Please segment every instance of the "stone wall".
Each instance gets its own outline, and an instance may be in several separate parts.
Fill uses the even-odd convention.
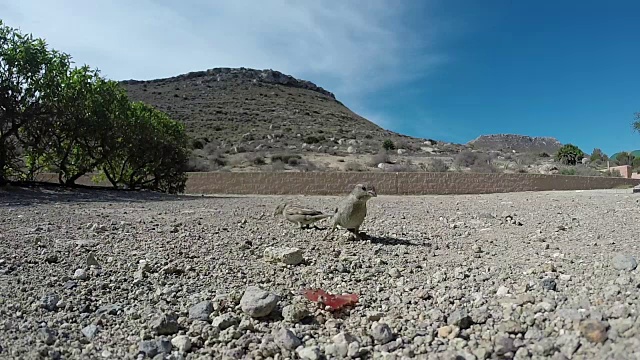
[[[189,173],[185,193],[194,194],[253,194],[276,195],[338,195],[348,193],[356,183],[367,182],[374,184],[379,195],[469,194],[535,191],[607,189],[640,185],[640,179],[631,179],[608,177],[594,177],[530,174],[493,174],[449,172],[443,173],[410,172],[406,173],[328,172],[197,172]],[[91,179],[92,174],[81,178],[76,182],[81,185],[110,186],[108,182],[93,183]],[[49,182],[57,182],[57,174],[41,174],[37,180]]]
[[[222,172],[218,173],[190,173],[187,185],[187,192],[195,194],[258,194],[285,195],[301,194],[312,195],[335,195],[347,193],[358,182],[368,182],[374,185],[380,195],[464,194],[496,193],[532,191],[609,189],[626,186],[630,187],[640,184],[640,179],[628,179],[608,177],[591,177],[535,174],[491,174],[469,173],[427,173],[423,172],[409,173],[359,173],[355,172],[287,173],[241,173]]]

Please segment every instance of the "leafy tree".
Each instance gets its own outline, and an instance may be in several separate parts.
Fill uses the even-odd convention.
[[[62,95],[55,105],[55,115],[47,120],[37,124],[30,130],[50,129],[45,146],[31,148],[28,154],[29,159],[38,158],[40,163],[44,163],[47,170],[57,172],[59,183],[67,185],[74,185],[76,180],[87,173],[96,170],[115,152],[119,144],[118,131],[121,127],[122,119],[126,116],[129,104],[126,94],[115,82],[106,80],[100,77],[97,70],[91,70],[87,65],[73,70],[63,77],[64,90]]]
[[[394,150],[396,147],[392,140],[388,139],[387,139],[383,142],[382,146],[385,150],[389,151],[390,150]]]
[[[594,148],[590,156],[590,161],[596,163],[600,162],[605,161],[606,156],[602,151],[602,150],[598,148]]]
[[[47,48],[46,42],[41,39],[35,39],[30,35],[24,35],[17,30],[6,26],[0,19],[0,185],[6,183],[10,178],[18,176],[23,172],[24,166],[17,152],[18,148],[26,146],[36,147],[41,146],[42,135],[47,132],[45,128],[38,129],[40,135],[35,137],[36,131],[31,131],[32,136],[28,141],[22,138],[25,128],[33,126],[39,120],[52,116],[53,110],[51,106],[58,100],[62,88],[61,77],[67,72],[70,65],[70,56]]]
[[[114,154],[108,158],[102,168],[104,174],[114,187],[125,186],[131,189],[149,189],[172,193],[182,192],[186,183],[186,173],[189,157],[188,144],[189,140],[185,132],[184,125],[170,119],[167,115],[144,103],[136,102],[131,105],[119,135],[122,144]]]
[[[584,152],[575,145],[571,144],[565,144],[560,148],[556,154],[555,159],[560,162],[564,164],[571,165],[576,165],[580,161],[581,161],[584,156]]]
[[[627,152],[619,152],[615,159],[615,163],[620,166],[625,165],[632,165],[635,158],[631,153]]]
[[[5,26],[0,20],[0,185],[14,179],[33,180],[38,172],[45,170],[57,172],[59,183],[73,186],[77,179],[90,172],[99,171],[117,187],[126,186],[132,189],[147,189],[176,193],[184,191],[190,147],[183,125],[170,119],[167,115],[147,105],[130,102],[125,92],[117,82],[102,78],[98,71],[85,66],[71,68],[70,56],[47,48],[46,42]]]

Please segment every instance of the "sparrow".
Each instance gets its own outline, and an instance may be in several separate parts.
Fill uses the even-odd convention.
[[[331,227],[329,231],[323,239],[324,242],[335,230],[339,226],[354,234],[356,238],[360,238],[359,229],[367,214],[367,201],[373,197],[377,197],[377,193],[373,185],[365,184],[357,184],[353,189],[350,194],[341,201],[336,209],[330,221]]]
[[[282,203],[277,206],[274,212],[273,216],[281,215],[289,221],[297,224],[302,229],[306,228],[308,229],[310,225],[320,220],[333,216],[333,214],[326,214],[321,211],[307,208],[298,205],[294,205],[287,203]],[[319,229],[315,225],[314,228]]]

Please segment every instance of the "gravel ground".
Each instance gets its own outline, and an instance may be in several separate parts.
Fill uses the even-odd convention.
[[[18,359],[54,358],[171,359],[229,358],[274,359],[370,358],[399,359],[640,359],[639,277],[636,265],[640,197],[629,190],[406,197],[380,196],[369,201],[369,214],[361,228],[371,237],[366,240],[350,240],[337,230],[333,239],[322,242],[325,231],[300,229],[271,214],[277,202],[287,199],[327,211],[336,203],[337,197],[231,197],[169,196],[103,191],[13,190],[0,193],[0,357]],[[359,304],[335,313],[300,296],[301,288],[317,287],[333,293],[358,293]]]

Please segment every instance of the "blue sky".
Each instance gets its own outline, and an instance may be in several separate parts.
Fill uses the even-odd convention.
[[[24,0],[0,2],[0,18],[8,24],[47,40],[55,48],[72,54],[77,63],[99,67],[105,76],[116,80],[157,78],[216,67],[272,68],[313,82],[335,93],[338,99],[358,113],[388,129],[410,135],[462,143],[483,134],[508,133],[555,137],[563,143],[574,143],[587,152],[598,146],[609,154],[622,150],[640,149],[640,134],[631,131],[634,112],[640,111],[640,47],[639,1],[626,0],[606,1],[577,1],[437,0],[413,1],[373,0],[362,1],[234,0],[225,1],[119,0],[92,2],[76,0]]]

